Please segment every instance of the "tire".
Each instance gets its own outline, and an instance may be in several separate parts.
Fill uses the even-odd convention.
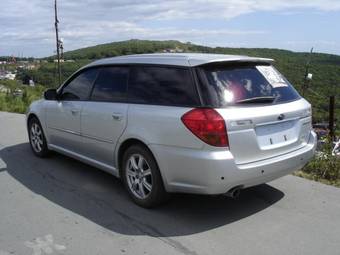
[[[50,153],[49,149],[48,151],[47,143],[43,130],[39,121],[36,117],[34,117],[29,120],[28,127],[28,132],[30,145],[33,152],[36,156],[41,157],[47,157]]]
[[[166,201],[168,197],[168,193],[165,191],[161,175],[157,164],[151,152],[143,146],[139,145],[133,145],[127,149],[124,154],[122,163],[121,176],[125,186],[132,200],[138,205],[145,208],[152,208]]]

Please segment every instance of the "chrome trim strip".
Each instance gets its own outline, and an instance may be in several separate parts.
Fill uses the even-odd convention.
[[[88,135],[82,134],[80,136],[91,139],[101,142],[111,143],[111,144],[115,142],[113,140],[109,140],[96,137]]]
[[[65,129],[54,127],[49,126],[48,128],[63,132],[64,132],[76,135],[81,136],[81,134],[77,132],[71,130]]]
[[[54,127],[50,127],[48,128],[53,129],[59,131],[68,133],[83,137],[95,140],[100,142],[111,143],[111,144],[115,142],[113,140],[109,140],[100,138],[93,136],[82,134],[71,130],[59,128]]]
[[[280,120],[265,122],[266,123],[261,123],[255,124],[255,127],[265,126],[268,125],[279,124],[292,121],[296,121],[300,119],[300,117],[295,117],[293,118],[285,119],[281,121]]]

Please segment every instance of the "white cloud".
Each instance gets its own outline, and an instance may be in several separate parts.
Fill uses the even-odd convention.
[[[58,0],[59,4],[60,25],[61,37],[65,38],[65,49],[72,49],[98,43],[134,38],[155,39],[170,39],[191,40],[198,42],[204,41],[206,37],[213,38],[233,36],[242,38],[248,35],[256,35],[266,33],[260,29],[255,31],[243,30],[217,29],[182,28],[179,20],[193,20],[197,23],[207,20],[223,19],[227,21],[238,16],[259,11],[293,12],[308,8],[314,11],[340,11],[340,0],[297,0],[293,1],[283,0],[175,0],[168,1],[159,0]],[[0,55],[21,52],[26,54],[47,55],[52,54],[54,48],[53,11],[53,0],[2,0],[0,14]],[[173,23],[175,25],[158,25],[159,22]],[[150,21],[154,21],[154,25],[150,26]]]
[[[244,14],[257,11],[283,11],[288,9],[305,8],[309,8],[322,11],[333,11],[340,10],[340,0],[296,0],[292,1],[282,0],[174,0],[170,1],[158,0],[150,0],[138,1],[128,0],[124,1],[92,0],[83,1],[71,0],[64,0],[60,2],[65,5],[65,10],[70,13],[83,16],[88,13],[101,13],[105,17],[109,16],[112,18],[124,16],[126,20],[163,19],[184,19],[207,18],[212,18],[219,17],[229,19]]]

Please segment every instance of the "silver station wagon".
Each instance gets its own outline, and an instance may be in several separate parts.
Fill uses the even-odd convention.
[[[144,207],[152,207],[165,200],[173,192],[205,194],[223,194],[233,197],[237,196],[241,189],[267,182],[285,175],[304,166],[314,155],[316,144],[316,136],[311,127],[311,106],[272,65],[273,60],[243,56],[182,53],[184,54],[147,54],[116,57],[96,61],[80,69],[67,80],[60,88],[47,90],[43,99],[32,103],[27,112],[27,126],[31,147],[35,155],[45,158],[51,150],[61,153],[101,169],[121,178],[129,194],[135,203]]]

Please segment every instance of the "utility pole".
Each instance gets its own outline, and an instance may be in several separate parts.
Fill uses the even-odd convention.
[[[313,46],[310,51],[310,52],[307,63],[306,62],[306,66],[304,78],[304,83],[302,89],[302,94],[303,98],[305,96],[305,92],[308,86],[308,84],[312,78],[313,77],[309,77],[310,73],[309,75],[309,69],[311,64],[311,60],[313,51]]]
[[[61,74],[60,57],[60,44],[58,30],[58,25],[59,21],[58,19],[57,4],[57,0],[55,0],[55,5],[54,3],[55,11],[55,23],[56,41],[57,56],[58,66],[58,85],[61,85]]]

